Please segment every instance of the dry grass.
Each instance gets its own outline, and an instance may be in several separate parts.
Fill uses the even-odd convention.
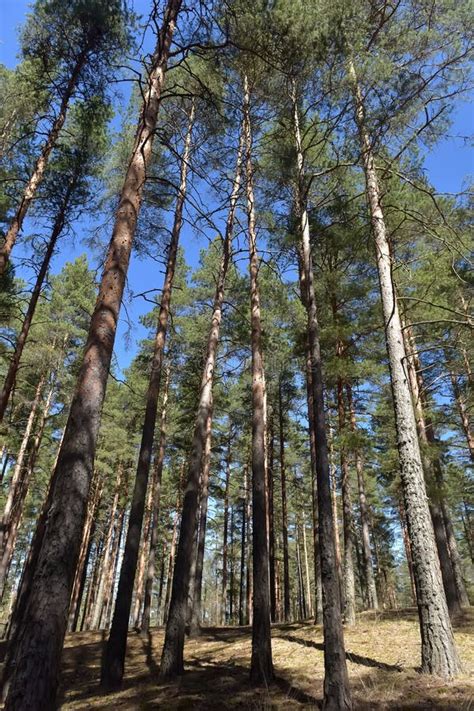
[[[151,710],[159,707],[168,711],[182,710],[205,711],[209,709],[276,709],[319,708],[322,696],[323,670],[322,629],[308,624],[274,625],[272,629],[274,663],[277,681],[266,689],[253,689],[248,682],[251,640],[250,628],[207,628],[199,638],[187,641],[185,646],[186,674],[175,683],[159,683],[157,677],[163,637],[163,629],[154,629],[146,640],[130,632],[124,684],[120,692],[105,695],[98,690],[100,659],[104,636],[100,633],[70,634],[66,641],[60,708],[64,711],[77,711],[86,709]],[[474,614],[466,614],[456,623],[456,636],[464,667],[463,674],[453,682],[420,675],[416,670],[419,663],[419,635],[415,611],[405,611],[398,613],[360,616],[356,625],[345,632],[349,671],[356,709],[369,711],[396,710],[412,711],[431,710],[474,711],[474,646],[472,642]]]

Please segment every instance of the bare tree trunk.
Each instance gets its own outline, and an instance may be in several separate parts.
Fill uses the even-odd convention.
[[[12,522],[12,518],[15,502],[18,497],[26,455],[27,455],[28,447],[32,434],[38,408],[40,403],[46,376],[42,375],[38,382],[20,447],[18,452],[14,469],[10,483],[9,490],[4,509],[0,530],[0,551],[5,551],[9,536]],[[0,563],[0,588],[4,583],[6,570]]]
[[[138,561],[138,565],[136,574],[135,593],[134,604],[132,614],[132,624],[136,629],[140,629],[142,608],[145,585],[145,571],[147,563],[147,551],[149,548],[151,529],[151,513],[153,493],[153,487],[149,485],[145,510],[143,530]]]
[[[459,613],[461,606],[453,570],[443,516],[440,504],[438,500],[442,495],[442,471],[440,462],[432,460],[427,449],[436,442],[431,422],[427,422],[424,412],[425,403],[422,394],[423,383],[418,361],[416,356],[412,334],[410,327],[405,327],[403,331],[404,344],[407,355],[407,367],[414,408],[418,437],[424,448],[421,451],[422,462],[427,485],[438,489],[436,492],[432,491],[428,503],[432,521],[442,577],[443,585],[449,611],[451,615]],[[430,437],[427,435],[430,430]]]
[[[114,533],[114,543],[111,557],[112,563],[109,570],[110,576],[110,585],[106,584],[101,625],[104,629],[109,629],[111,624],[113,609],[115,598],[115,591],[118,567],[119,567],[120,550],[126,522],[125,511],[125,503],[121,509],[118,518],[116,529]]]
[[[349,466],[348,467],[347,455],[344,444],[342,444],[340,453],[341,461],[341,484],[343,511],[344,555],[344,622],[349,625],[355,624],[356,615],[355,596],[355,582],[353,561],[354,539],[354,526],[352,512],[352,501]],[[338,412],[339,433],[343,436],[344,434],[346,415],[343,394],[343,383],[341,378],[338,378],[337,391],[336,395]]]
[[[242,500],[242,511],[241,515],[242,519],[241,532],[241,552],[240,567],[239,590],[239,625],[243,626],[245,622],[244,611],[244,601],[245,579],[246,546],[246,502],[244,497]],[[248,474],[245,468],[244,477],[244,486],[246,487]]]
[[[224,499],[224,512],[223,535],[223,554],[222,571],[221,594],[221,624],[225,625],[227,621],[227,617],[226,613],[227,607],[227,576],[228,540],[229,501],[230,472],[231,454],[230,445],[231,441],[229,436],[226,460]]]
[[[95,471],[91,485],[91,495],[88,502],[87,514],[83,534],[74,583],[72,591],[69,610],[68,627],[69,631],[77,631],[77,627],[81,600],[86,580],[87,570],[87,564],[89,559],[93,541],[92,537],[95,526],[95,519],[98,509],[102,493],[103,482]]]
[[[308,615],[312,617],[314,613],[313,608],[311,592],[311,587],[309,566],[308,557],[307,541],[306,530],[306,523],[304,517],[303,518],[302,532],[303,542],[304,559],[305,567],[306,581],[307,599]]]
[[[114,564],[113,554],[114,544],[114,533],[116,530],[116,520],[122,481],[123,469],[122,465],[119,461],[117,469],[114,496],[110,510],[107,518],[109,523],[104,542],[104,558],[102,564],[102,571],[95,601],[95,605],[92,618],[92,628],[99,630],[104,608],[104,599],[109,588],[110,580],[110,572]]]
[[[162,678],[171,678],[184,672],[183,656],[184,638],[188,601],[190,574],[194,534],[197,521],[199,482],[205,448],[207,427],[212,424],[212,392],[216,358],[219,340],[225,282],[230,259],[235,211],[240,185],[240,177],[241,147],[239,146],[236,171],[232,191],[224,241],[222,259],[215,291],[211,324],[208,339],[198,407],[193,436],[189,468],[184,498],[179,540],[170,606],[161,661],[160,674]]]
[[[186,185],[191,147],[191,141],[195,110],[193,101],[191,106],[181,165],[180,185],[176,205],[171,240],[169,247],[167,267],[163,288],[151,369],[146,400],[146,407],[135,484],[132,499],[128,528],[111,629],[101,668],[101,684],[108,689],[119,688],[123,679],[128,627],[139,548],[155,428],[164,352],[179,239],[183,218],[183,210],[186,194]]]
[[[296,95],[293,94],[293,108],[294,134],[297,157],[298,178],[297,193],[297,212],[300,223],[302,266],[301,272],[305,276],[303,289],[306,299],[308,343],[310,347],[314,413],[313,424],[315,429],[319,526],[319,538],[321,561],[323,596],[324,655],[325,663],[324,698],[323,704],[326,711],[349,711],[352,707],[345,653],[341,611],[340,592],[336,551],[329,462],[321,360],[318,323],[308,216],[305,203],[304,172],[304,163]]]
[[[276,596],[275,573],[275,541],[274,518],[274,434],[273,411],[272,413],[269,428],[268,461],[268,466],[267,470],[268,478],[268,484],[267,488],[268,492],[268,510],[269,552],[269,569],[271,621],[276,622]]]
[[[82,366],[71,407],[58,461],[52,508],[35,572],[26,612],[22,619],[5,710],[11,711],[30,704],[45,708],[54,708],[60,660],[67,623],[68,608],[83,533],[97,437],[119,313],[147,168],[150,156],[169,50],[181,0],[169,0],[164,23],[148,75],[148,85],[144,93],[143,108],[121,195],[98,298],[91,322]],[[43,663],[38,665],[38,653]]]
[[[166,439],[166,426],[168,395],[170,378],[170,369],[168,368],[166,372],[166,378],[163,396],[160,430],[159,448],[154,467],[152,483],[153,491],[151,530],[150,546],[149,550],[144,599],[144,607],[141,626],[141,630],[142,634],[147,635],[149,630],[151,613],[153,582],[154,584],[156,554],[159,537],[159,520],[161,493],[161,484],[165,453]]]
[[[349,64],[349,75],[353,86],[356,120],[359,131],[368,202],[375,245],[390,371],[401,472],[401,480],[408,526],[413,555],[413,563],[416,587],[422,646],[422,671],[448,678],[455,676],[460,667],[444,591],[428,503],[409,383],[406,371],[406,358],[399,312],[394,288],[390,250],[381,203],[380,191],[371,142],[366,126],[363,99],[353,63]]]
[[[251,531],[252,509],[250,490],[248,478],[248,467],[244,469],[245,477],[246,507],[247,533],[247,546],[246,569],[246,624],[252,625],[253,620],[253,586],[252,563],[252,536]]]
[[[471,460],[474,461],[474,434],[472,431],[468,412],[465,401],[462,395],[456,375],[451,372],[450,375],[454,396],[457,405],[462,427],[464,432]]]
[[[203,458],[201,482],[200,507],[197,548],[194,583],[191,620],[190,621],[190,635],[198,635],[200,631],[201,618],[202,612],[202,584],[206,535],[209,486],[210,463],[212,436],[212,417],[210,414],[206,428],[206,439]]]
[[[176,512],[173,523],[172,537],[170,547],[168,566],[167,581],[164,612],[164,624],[167,621],[171,597],[172,584],[175,556],[178,528],[179,514],[177,510]]]
[[[413,566],[413,562],[410,539],[409,537],[403,500],[400,497],[399,504],[399,512],[406,557],[410,580],[413,603],[416,604],[416,590]]]
[[[252,682],[256,684],[268,684],[273,677],[273,670],[271,644],[268,539],[265,484],[266,480],[266,411],[265,378],[262,347],[260,299],[258,280],[259,260],[256,241],[255,206],[253,183],[252,144],[252,134],[250,112],[250,97],[247,76],[244,80],[244,103],[243,107],[246,163],[246,183],[249,253],[251,314],[252,376],[252,460],[253,524],[253,578],[254,584],[253,601],[252,648],[251,669],[250,674]]]
[[[32,321],[41,292],[58,239],[62,232],[65,222],[67,209],[72,192],[75,186],[75,180],[71,181],[55,220],[49,241],[35,283],[21,328],[17,338],[14,351],[9,365],[0,396],[0,422],[4,421],[3,420],[10,396],[15,383],[19,365],[25,344],[28,337]]]
[[[283,617],[284,621],[289,621],[290,617],[290,585],[289,562],[288,537],[288,517],[287,498],[286,475],[285,450],[284,421],[283,401],[282,390],[282,380],[280,376],[279,385],[279,427],[280,449],[280,465],[281,483],[282,505],[282,528],[283,550],[283,582],[284,586],[283,601]]]
[[[364,569],[364,575],[367,591],[367,600],[368,608],[378,610],[378,603],[376,586],[372,560],[370,541],[370,522],[369,509],[366,496],[364,470],[362,457],[359,446],[356,446],[355,453],[355,460],[358,484],[359,502],[361,520],[362,538],[362,546]],[[357,433],[357,426],[351,385],[346,382],[346,388],[351,430],[353,433]]]
[[[76,88],[80,73],[87,61],[88,48],[85,48],[80,54],[77,59],[64,92],[59,108],[58,114],[53,123],[26,186],[20,203],[6,234],[3,244],[0,250],[0,276],[4,273],[11,253],[24,220],[37,189],[41,182],[51,153],[57,142],[61,130],[64,124],[70,102]]]
[[[7,576],[15,548],[18,530],[22,519],[24,504],[34,470],[42,439],[54,392],[54,385],[49,391],[42,409],[37,431],[32,444],[31,449],[26,466],[22,462],[22,469],[7,530],[8,534],[4,543],[4,547],[0,564],[0,576],[1,596],[3,596]],[[31,436],[28,443],[31,444]]]

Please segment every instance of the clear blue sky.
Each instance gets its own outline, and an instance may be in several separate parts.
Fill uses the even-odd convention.
[[[473,104],[462,103],[455,107],[454,120],[449,132],[449,136],[425,155],[425,167],[429,180],[439,192],[458,192],[462,189],[466,175],[474,175],[474,150],[465,138],[473,133]],[[12,68],[17,63],[18,43],[18,29],[23,22],[29,6],[27,0],[0,0],[0,62]],[[121,368],[126,367],[136,350],[136,341],[145,335],[138,322],[139,316],[150,309],[150,305],[140,299],[131,299],[126,295],[116,345],[116,355]],[[130,267],[128,285],[131,291],[137,293],[147,289],[160,288],[162,281],[162,275],[155,263],[137,259],[134,255]],[[189,226],[185,225],[182,234],[181,243],[185,250],[187,262],[192,266],[196,264],[200,248],[205,246],[204,242],[200,244]],[[53,271],[57,271],[65,262],[84,252],[79,228],[76,243],[66,242],[67,246],[56,259],[53,265]],[[136,0],[133,4],[136,12],[147,16],[150,4],[148,0]],[[130,343],[124,337],[129,323],[133,324]]]

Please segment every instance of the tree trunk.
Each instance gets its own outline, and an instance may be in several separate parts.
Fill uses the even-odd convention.
[[[226,625],[227,619],[226,611],[227,609],[227,576],[228,540],[229,501],[230,472],[231,456],[231,440],[229,435],[228,448],[226,459],[225,481],[224,498],[224,512],[223,535],[223,549],[222,572],[221,595],[221,611],[220,620],[222,625]]]
[[[209,488],[210,459],[211,455],[212,431],[212,417],[210,414],[206,428],[206,439],[203,458],[201,482],[200,507],[197,547],[191,618],[190,623],[190,635],[198,635],[200,631],[202,602],[202,584],[204,560]]]
[[[311,592],[311,587],[309,567],[308,556],[307,542],[306,529],[306,523],[303,516],[302,534],[303,540],[304,561],[305,565],[306,587],[306,595],[307,599],[308,615],[312,617],[313,615],[313,608]]]
[[[30,328],[43,285],[45,278],[47,274],[57,241],[62,232],[65,222],[67,209],[71,195],[75,186],[75,181],[71,181],[55,220],[50,238],[35,283],[24,319],[16,341],[14,352],[11,359],[0,396],[0,422],[4,421],[3,420],[10,396],[15,383],[19,365],[25,344],[28,337]]]
[[[241,544],[240,574],[239,583],[239,625],[241,626],[245,625],[244,608],[245,572],[246,548],[246,502],[244,498],[242,500],[242,507]],[[245,487],[246,485],[248,473],[245,469],[244,476]]]
[[[250,97],[247,76],[244,80],[244,103],[243,107],[246,163],[246,186],[249,250],[251,322],[252,370],[252,489],[253,511],[253,579],[254,583],[253,602],[251,681],[256,684],[267,684],[273,679],[273,670],[271,644],[268,539],[265,483],[266,485],[266,410],[265,379],[262,346],[260,299],[258,280],[259,260],[256,241],[255,206],[253,183],[252,144],[252,134],[250,112]]]
[[[24,503],[33,474],[43,435],[47,417],[49,413],[54,392],[54,386],[49,391],[41,413],[38,429],[33,442],[26,466],[22,465],[22,469],[19,483],[16,491],[14,504],[8,524],[7,534],[0,564],[0,579],[1,591],[0,596],[3,596],[7,576],[15,548],[18,530],[22,519]]]
[[[149,548],[151,529],[151,513],[153,493],[153,482],[148,487],[147,501],[146,502],[142,537],[139,554],[138,565],[136,575],[135,592],[135,596],[132,614],[132,623],[135,629],[140,629],[141,620],[142,606],[144,596],[145,582],[145,571],[147,563],[147,549]]]
[[[88,48],[86,48],[79,55],[71,74],[59,107],[58,114],[53,123],[34,168],[25,188],[21,201],[6,233],[4,241],[0,251],[0,277],[4,273],[12,250],[22,226],[23,222],[37,189],[41,182],[51,153],[57,142],[61,130],[64,124],[71,99],[73,95],[81,72],[87,60]]]
[[[449,611],[451,615],[458,613],[461,608],[453,567],[451,561],[445,526],[439,499],[443,494],[442,490],[443,478],[441,464],[435,454],[435,462],[428,453],[429,446],[435,444],[435,438],[432,423],[426,420],[424,410],[425,403],[422,394],[423,383],[419,363],[415,354],[413,338],[409,327],[404,327],[403,332],[404,345],[407,355],[407,368],[413,402],[418,437],[422,445],[421,454],[426,482],[431,495],[428,501],[442,576],[443,585]],[[434,487],[438,491],[433,491]]]
[[[110,585],[106,587],[103,609],[103,614],[101,624],[104,629],[109,629],[111,625],[113,611],[113,607],[115,599],[115,589],[118,569],[119,565],[120,551],[122,539],[124,533],[126,520],[125,511],[125,503],[121,509],[118,518],[116,529],[114,533],[114,541],[111,559],[113,564],[110,568]]]
[[[462,427],[464,432],[471,460],[474,462],[474,434],[471,428],[470,420],[467,408],[459,386],[458,380],[455,374],[451,372],[450,375],[454,396],[457,405]]]
[[[183,658],[184,638],[188,601],[190,573],[194,534],[197,520],[199,483],[207,437],[207,427],[212,425],[212,392],[216,358],[219,340],[225,282],[230,259],[235,211],[239,191],[240,179],[241,147],[239,146],[236,171],[231,196],[221,263],[215,291],[211,324],[208,339],[197,414],[194,429],[188,475],[184,497],[179,540],[173,583],[172,593],[161,662],[160,674],[162,678],[171,678],[184,672]]]
[[[147,635],[149,630],[151,614],[153,583],[154,585],[156,553],[158,545],[159,535],[159,521],[161,494],[161,484],[165,453],[166,439],[166,426],[168,395],[170,378],[170,369],[168,368],[166,372],[166,378],[163,396],[160,429],[159,449],[156,458],[152,481],[153,495],[150,546],[149,550],[145,588],[144,601],[144,607],[141,626],[141,631],[143,635]]]
[[[105,550],[99,586],[96,597],[94,610],[92,618],[92,629],[100,629],[100,624],[103,616],[104,604],[104,599],[109,588],[111,575],[110,572],[113,568],[114,562],[113,556],[114,540],[114,535],[116,532],[116,523],[117,512],[121,490],[121,485],[123,470],[122,464],[118,463],[113,501],[107,519],[109,523],[104,543]]]
[[[25,614],[22,619],[5,711],[11,711],[32,704],[39,708],[54,708],[61,654],[66,630],[68,610],[86,514],[96,443],[118,318],[148,163],[150,158],[161,93],[172,36],[182,0],[169,0],[164,23],[148,75],[148,85],[144,95],[143,107],[130,160],[121,194],[112,237],[105,264],[99,295],[92,318],[83,361],[69,415],[57,465],[53,501]],[[39,654],[43,664],[37,664]]]
[[[284,586],[283,597],[283,618],[286,623],[290,618],[290,585],[289,562],[288,537],[288,514],[287,499],[286,476],[285,449],[284,422],[283,400],[282,393],[282,380],[280,376],[279,385],[279,427],[280,449],[280,465],[281,483],[282,505],[282,528],[283,550],[283,582]]]
[[[250,490],[248,478],[248,466],[244,469],[245,477],[246,507],[247,533],[247,548],[246,571],[246,624],[252,625],[253,620],[253,586],[252,563],[252,536],[251,531],[252,509]]]
[[[319,526],[319,538],[321,562],[323,597],[324,657],[325,663],[324,696],[323,705],[326,711],[349,711],[352,707],[345,653],[341,612],[340,592],[336,551],[326,424],[319,334],[308,217],[305,201],[304,178],[304,164],[301,140],[296,96],[293,94],[293,114],[298,174],[297,197],[297,213],[300,223],[302,266],[301,272],[304,276],[304,288],[307,316],[307,330],[310,349],[313,393],[313,423],[315,430]]]
[[[139,549],[154,436],[163,361],[173,283],[186,191],[186,185],[191,147],[191,140],[195,111],[193,100],[190,113],[181,165],[180,186],[176,204],[173,228],[169,247],[166,273],[163,288],[152,362],[146,399],[146,407],[134,489],[132,497],[128,528],[111,629],[101,668],[101,683],[104,688],[113,689],[120,687],[123,678],[128,628]]]
[[[364,576],[367,592],[367,599],[368,609],[378,610],[378,603],[370,542],[370,522],[369,509],[366,496],[364,470],[362,457],[359,446],[356,446],[355,453],[355,460],[358,484],[359,501],[362,535],[362,546],[364,569]],[[354,434],[357,432],[357,426],[351,385],[346,382],[346,388],[351,430]]]
[[[16,460],[15,466],[9,486],[9,490],[4,509],[0,530],[0,551],[5,551],[10,533],[14,508],[21,486],[21,482],[25,460],[35,421],[37,412],[40,402],[45,381],[45,377],[43,374],[39,380],[35,391],[35,395],[31,406],[26,426]],[[0,564],[0,587],[3,587],[6,571]]]
[[[416,604],[416,590],[413,566],[413,562],[410,539],[409,537],[403,500],[400,497],[399,504],[399,512],[405,551],[405,553],[410,580],[413,603]]]
[[[171,540],[168,564],[167,583],[165,599],[164,616],[164,623],[166,623],[168,617],[171,595],[173,575],[175,564],[174,565],[175,557],[176,545],[178,530],[179,512],[176,511],[173,523],[172,539]]]
[[[270,419],[269,433],[268,460],[268,466],[267,470],[268,476],[268,520],[269,524],[268,528],[269,534],[269,568],[270,590],[270,599],[271,621],[276,622],[276,596],[275,573],[275,541],[274,518],[274,437],[273,412]]]
[[[354,526],[352,512],[352,499],[350,477],[347,455],[344,443],[340,446],[341,468],[341,483],[343,514],[344,552],[343,566],[344,570],[344,622],[349,625],[355,624],[356,616],[355,593],[355,583],[353,557],[354,545]],[[338,377],[337,392],[336,396],[337,402],[339,430],[340,436],[344,437],[344,432],[346,424],[346,417],[343,393],[343,384],[342,379]]]
[[[381,203],[380,191],[370,139],[366,128],[363,100],[354,67],[351,61],[349,69],[350,79],[353,85],[356,119],[359,131],[368,202],[370,211],[376,254],[391,380],[398,448],[401,468],[401,480],[408,526],[413,555],[413,563],[416,587],[422,646],[422,671],[448,678],[455,676],[460,667],[444,591],[424,481],[423,469],[409,384],[406,371],[406,358],[399,312],[394,288],[390,250]]]

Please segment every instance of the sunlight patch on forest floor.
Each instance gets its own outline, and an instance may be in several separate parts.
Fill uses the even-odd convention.
[[[273,655],[277,681],[267,689],[252,689],[248,680],[251,646],[251,628],[206,628],[200,638],[187,640],[185,648],[186,674],[176,682],[163,684],[157,682],[164,629],[153,629],[148,637],[143,639],[138,633],[130,632],[124,685],[119,692],[106,694],[99,692],[100,659],[105,633],[84,633],[68,635],[65,647],[60,708],[64,711],[77,711],[87,709],[151,710],[160,707],[169,711],[181,710],[234,709],[264,710],[277,709],[318,708],[322,697],[323,669],[322,627],[305,624],[274,625],[272,629]],[[468,711],[474,708],[474,646],[473,642],[474,613],[465,614],[456,624],[456,637],[464,667],[463,674],[453,682],[420,675],[415,669],[419,664],[419,634],[415,610],[380,614],[361,614],[353,628],[346,628],[345,635],[349,670],[356,711],[419,711],[423,710]]]

